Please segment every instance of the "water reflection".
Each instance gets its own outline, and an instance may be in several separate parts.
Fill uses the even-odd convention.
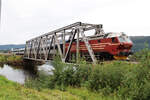
[[[4,76],[9,80],[11,80],[22,84],[26,81],[24,80],[28,78],[31,76],[30,73],[25,70],[21,69],[16,69],[8,65],[4,65],[4,66],[0,68],[0,75]]]
[[[52,71],[54,69],[51,63],[49,62],[43,65],[38,66],[34,66],[34,64],[30,63],[24,65],[26,66],[22,67],[14,67],[13,65],[13,67],[9,65],[5,65],[5,64],[2,66],[0,66],[0,75],[4,76],[9,80],[11,80],[17,82],[21,84],[25,84],[24,83],[26,79],[35,77],[39,71],[41,71],[48,75],[53,74]]]
[[[48,75],[52,75],[53,74],[52,70],[54,70],[53,66],[52,66],[51,62],[47,62],[46,64],[39,66],[37,66],[39,72],[40,71],[41,71]]]

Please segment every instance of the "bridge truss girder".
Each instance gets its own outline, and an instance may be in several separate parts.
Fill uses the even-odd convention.
[[[71,51],[72,44],[76,36],[76,56],[77,62],[79,59],[79,42],[81,38],[83,42],[84,41],[85,44],[89,54],[93,62],[94,63],[98,62],[97,61],[93,51],[89,43],[88,37],[86,36],[85,35],[85,31],[94,30],[95,30],[95,35],[99,34],[103,35],[104,33],[102,29],[102,25],[100,24],[96,25],[94,24],[90,24],[78,22],[61,28],[51,32],[45,34],[38,37],[32,39],[26,42],[25,50],[24,54],[24,58],[26,59],[39,60],[47,61],[52,59],[50,58],[53,58],[53,55],[51,54],[56,54],[56,52],[57,50],[63,62],[67,62],[69,57],[70,49]],[[68,40],[70,41],[67,50],[66,49],[66,37],[69,36]],[[60,45],[61,43],[63,47],[61,49],[61,45]]]

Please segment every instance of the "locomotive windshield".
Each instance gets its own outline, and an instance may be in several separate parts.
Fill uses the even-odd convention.
[[[119,37],[119,41],[122,42],[127,42],[132,43],[132,42],[129,37],[121,37],[123,36]]]

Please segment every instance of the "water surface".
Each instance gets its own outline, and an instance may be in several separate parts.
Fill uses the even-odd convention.
[[[14,67],[13,65],[13,67],[9,65],[6,65],[6,64],[2,66],[0,66],[0,75],[5,76],[8,80],[12,80],[12,81],[20,83],[20,84],[24,84],[25,80],[27,80],[29,78],[33,77],[35,74],[36,73],[40,71],[41,71],[47,74],[52,74],[52,70],[54,69],[52,65],[50,64],[52,63],[46,63],[46,64],[38,66],[33,66],[37,68],[33,68],[36,70],[23,69],[22,67]]]

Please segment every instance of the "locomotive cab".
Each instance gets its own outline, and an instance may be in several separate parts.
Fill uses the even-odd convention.
[[[119,41],[120,44],[118,49],[124,49],[126,52],[126,50],[130,50],[133,44],[129,37],[124,34],[118,37]]]
[[[118,52],[115,56],[114,54],[114,58],[120,60],[126,60],[127,58],[131,53],[131,49],[133,45],[132,41],[130,39],[126,34],[122,33],[121,32],[120,36],[117,37],[118,39],[119,44],[117,48]]]

